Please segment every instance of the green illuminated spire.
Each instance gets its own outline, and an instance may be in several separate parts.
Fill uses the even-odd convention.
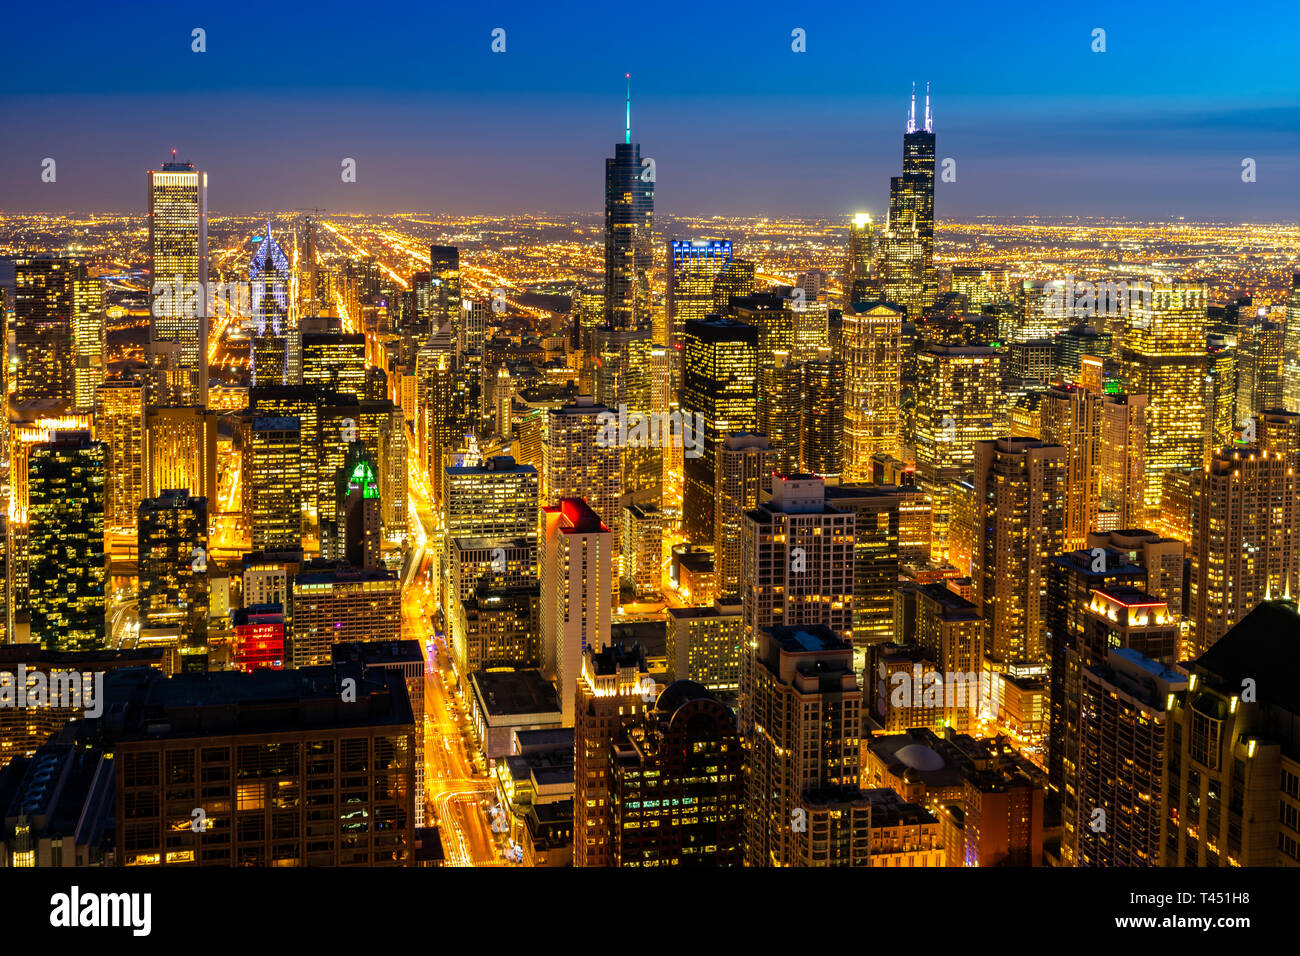
[[[630,73],[626,73],[627,85],[626,120],[625,143],[631,144],[630,131]]]

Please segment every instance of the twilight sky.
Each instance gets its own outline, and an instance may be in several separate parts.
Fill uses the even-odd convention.
[[[1037,2],[890,4],[855,2],[709,4],[552,2],[467,4],[263,0],[222,6],[57,1],[8,8],[0,77],[0,211],[145,211],[145,170],[162,162],[172,147],[209,173],[209,205],[214,214],[319,206],[334,212],[420,211],[495,214],[602,209],[603,161],[623,132],[624,72],[633,73],[633,138],[657,164],[657,208],[677,214],[838,216],[861,208],[883,213],[890,176],[901,172],[901,138],[912,81],[933,83],[938,157],[957,160],[957,182],[937,184],[937,216],[1065,214],[1292,222],[1300,217],[1300,6],[1278,0],[1236,5],[1200,0],[1045,5]],[[206,29],[207,53],[190,52],[194,27]],[[1257,160],[1257,182],[1241,182],[1242,158]],[[57,160],[57,182],[40,182],[44,157]],[[357,182],[341,183],[340,162],[356,159]],[[790,51],[794,28],[806,30],[807,53]],[[506,53],[490,52],[495,27],[506,30]],[[1106,29],[1106,53],[1092,53],[1092,30]]]

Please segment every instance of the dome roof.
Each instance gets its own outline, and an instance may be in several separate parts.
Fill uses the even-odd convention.
[[[697,683],[686,679],[682,679],[675,682],[667,687],[661,694],[656,703],[656,710],[672,713],[688,701],[699,699],[715,700],[714,696],[708,689]]]
[[[924,772],[938,771],[944,768],[945,762],[941,755],[926,745],[913,743],[901,748],[895,754],[896,759],[913,770]]]

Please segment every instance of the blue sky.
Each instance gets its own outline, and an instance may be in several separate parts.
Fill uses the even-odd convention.
[[[890,177],[900,171],[902,130],[912,81],[933,84],[939,156],[956,159],[957,181],[938,185],[937,215],[1024,214],[1291,220],[1300,206],[1300,7],[1276,2],[1235,6],[1192,0],[1185,3],[1095,3],[1054,10],[1038,3],[956,4],[546,4],[245,3],[232,5],[61,3],[20,5],[8,11],[0,115],[8,144],[0,156],[0,210],[144,210],[144,170],[162,161],[172,147],[210,173],[209,202],[216,213],[317,205],[338,211],[422,210],[451,212],[598,211],[602,204],[603,160],[623,131],[623,73],[633,73],[633,136],[656,162],[658,208],[679,214],[839,214],[859,208],[882,211]],[[357,159],[357,183],[340,182],[342,158]],[[39,181],[45,156],[58,162],[56,183]],[[1242,158],[1257,160],[1257,182],[1241,182]],[[190,52],[194,27],[206,30],[207,53]],[[791,52],[791,30],[806,30],[807,53]],[[506,30],[506,53],[491,53],[491,30]],[[1091,52],[1092,30],[1106,29],[1106,53]]]

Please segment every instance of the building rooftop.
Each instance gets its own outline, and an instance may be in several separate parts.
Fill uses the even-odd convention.
[[[556,689],[553,683],[543,677],[539,670],[520,668],[516,669],[480,669],[473,674],[471,679],[476,689],[476,695],[490,716],[510,716],[553,713],[559,714],[561,709]]]

